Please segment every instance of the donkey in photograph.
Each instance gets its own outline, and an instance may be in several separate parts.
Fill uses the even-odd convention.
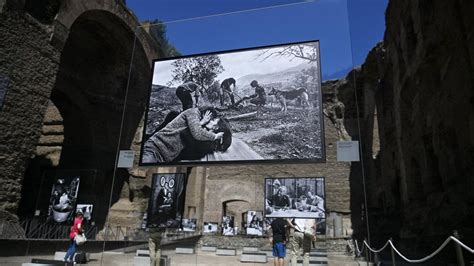
[[[304,88],[292,89],[294,90],[286,91],[278,90],[274,88],[273,87],[268,95],[274,95],[279,101],[281,105],[281,111],[286,112],[287,110],[287,101],[290,100],[298,99],[303,107],[304,110],[306,107],[310,108],[309,100],[309,96],[306,89]]]

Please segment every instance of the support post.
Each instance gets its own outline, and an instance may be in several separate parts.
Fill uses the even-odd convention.
[[[370,259],[369,254],[369,249],[368,247],[364,248],[366,249],[366,258],[367,266],[369,266]],[[363,242],[365,246],[366,241],[366,238],[364,238],[364,242]]]
[[[391,253],[392,261],[392,265],[395,266],[396,266],[395,253],[393,248],[392,245],[390,245]],[[392,243],[392,238],[390,238],[391,243]]]
[[[459,266],[465,266],[462,250],[461,246],[459,244],[455,243],[455,248],[456,254],[458,265]],[[454,230],[453,232],[453,236],[458,239],[460,239],[459,235],[457,231],[458,230]]]

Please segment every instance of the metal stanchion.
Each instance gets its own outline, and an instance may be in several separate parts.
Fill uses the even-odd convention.
[[[364,249],[366,250],[366,258],[367,266],[369,266],[370,257],[369,256],[369,248]],[[364,242],[362,243],[366,243],[366,238],[364,238]]]
[[[395,253],[393,248],[391,244],[390,246],[391,252],[392,261],[392,265],[395,266],[396,266]],[[390,238],[391,243],[392,242],[392,238]]]
[[[456,256],[457,258],[458,266],[465,266],[462,250],[460,245],[456,243],[455,244]],[[460,238],[458,233],[457,230],[454,230],[453,232],[453,236],[459,240]]]

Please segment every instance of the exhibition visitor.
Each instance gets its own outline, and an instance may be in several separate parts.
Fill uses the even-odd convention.
[[[303,266],[309,266],[309,255],[311,248],[312,241],[316,241],[316,233],[317,225],[315,219],[304,219],[296,218],[288,223],[290,227],[294,229],[290,239],[291,251],[291,257],[290,261],[292,266],[297,266],[297,258],[300,254],[300,250],[303,250]]]
[[[166,228],[151,227],[153,228],[149,228],[149,239],[148,244],[149,242],[150,263],[151,266],[158,266],[160,265],[161,255],[161,243],[165,229]]]
[[[286,255],[287,231],[289,223],[286,219],[280,218],[276,218],[271,222],[270,226],[272,230],[272,236],[270,240],[272,243],[272,253],[274,257],[274,266],[284,266],[284,259]]]
[[[76,236],[83,233],[83,229],[82,225],[83,219],[83,215],[81,211],[78,211],[74,220],[74,222],[70,230],[69,239],[70,237],[70,244],[65,256],[64,261],[69,262],[73,262],[74,260],[74,256],[77,250],[77,247]]]

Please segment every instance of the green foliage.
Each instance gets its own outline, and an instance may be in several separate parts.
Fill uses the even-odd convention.
[[[212,86],[218,74],[224,71],[220,58],[216,55],[209,55],[207,56],[203,56],[192,58],[185,58],[179,59],[173,62],[172,65],[174,68],[172,71],[173,75],[173,79],[166,85],[170,86],[175,83],[182,83],[188,81],[193,81],[200,85],[205,91],[208,96],[213,95],[216,88]]]
[[[220,82],[217,80],[212,83],[212,84],[206,91],[206,93],[208,97],[209,102],[212,103],[216,102],[220,100]]]
[[[317,70],[315,66],[305,69],[301,70],[301,71],[295,78],[294,83],[297,88],[306,88],[309,93],[316,93],[318,90],[317,86],[319,78]]]
[[[163,56],[166,57],[174,57],[179,56],[181,55],[177,49],[172,45],[170,44],[166,35],[167,30],[166,25],[161,21],[157,19],[156,19],[152,21],[144,21],[144,23],[150,23],[151,25],[149,28],[149,33],[154,40],[159,44],[159,46],[163,52]]]

